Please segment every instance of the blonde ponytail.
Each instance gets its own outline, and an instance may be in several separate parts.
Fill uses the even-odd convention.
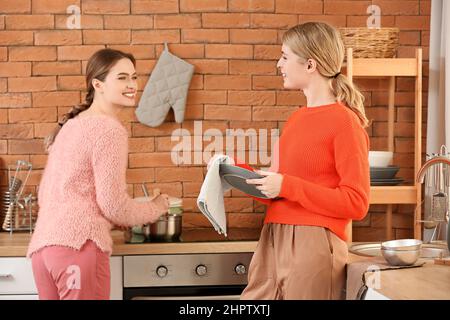
[[[364,97],[360,91],[340,72],[344,60],[345,48],[342,39],[338,30],[328,24],[321,22],[309,22],[292,27],[283,34],[282,41],[285,44],[298,56],[304,59],[314,59],[317,63],[317,70],[324,77],[332,79],[332,90],[337,100],[345,105],[356,113],[363,127],[367,127],[369,123],[364,110]]]
[[[355,112],[364,128],[368,126],[369,122],[365,114],[364,105],[364,95],[357,89],[353,83],[351,83],[345,75],[339,74],[334,80],[332,86],[334,95],[335,95],[338,101],[342,103]]]

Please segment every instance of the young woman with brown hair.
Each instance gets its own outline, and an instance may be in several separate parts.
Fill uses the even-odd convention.
[[[110,231],[114,225],[123,226],[139,225],[153,222],[168,210],[168,195],[160,195],[148,202],[138,202],[127,195],[126,175],[128,152],[128,135],[118,118],[118,112],[124,107],[134,106],[137,90],[135,60],[132,55],[111,49],[102,49],[94,54],[88,61],[86,73],[87,94],[85,103],[75,107],[63,117],[54,131],[45,141],[49,156],[39,188],[38,200],[39,208],[37,224],[29,246],[27,256],[31,257],[34,276],[40,299],[109,299],[110,285],[109,257],[112,250],[112,240]]]

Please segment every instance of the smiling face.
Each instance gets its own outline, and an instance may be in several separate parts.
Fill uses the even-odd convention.
[[[308,80],[312,72],[309,61],[296,55],[287,45],[283,44],[282,47],[282,55],[278,61],[277,66],[282,74],[283,80],[284,88],[289,89],[304,89],[308,83]]]
[[[124,106],[135,106],[137,89],[137,77],[135,68],[132,62],[128,58],[123,58],[116,63],[111,69],[103,82],[97,79],[93,79],[93,85],[97,93],[101,94],[104,101],[113,105]]]

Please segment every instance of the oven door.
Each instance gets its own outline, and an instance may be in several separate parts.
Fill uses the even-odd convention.
[[[162,287],[140,288],[124,288],[123,297],[126,300],[239,300],[241,294],[245,287],[245,285],[235,285],[231,286],[203,286],[181,287]]]

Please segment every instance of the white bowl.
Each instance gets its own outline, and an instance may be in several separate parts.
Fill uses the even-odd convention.
[[[370,167],[387,167],[391,164],[393,157],[393,152],[387,151],[369,151],[369,163]]]
[[[183,201],[181,198],[173,197],[169,196],[169,206],[172,207],[181,207],[183,203]],[[148,202],[152,197],[140,196],[142,197],[136,197],[133,199],[139,202]]]

